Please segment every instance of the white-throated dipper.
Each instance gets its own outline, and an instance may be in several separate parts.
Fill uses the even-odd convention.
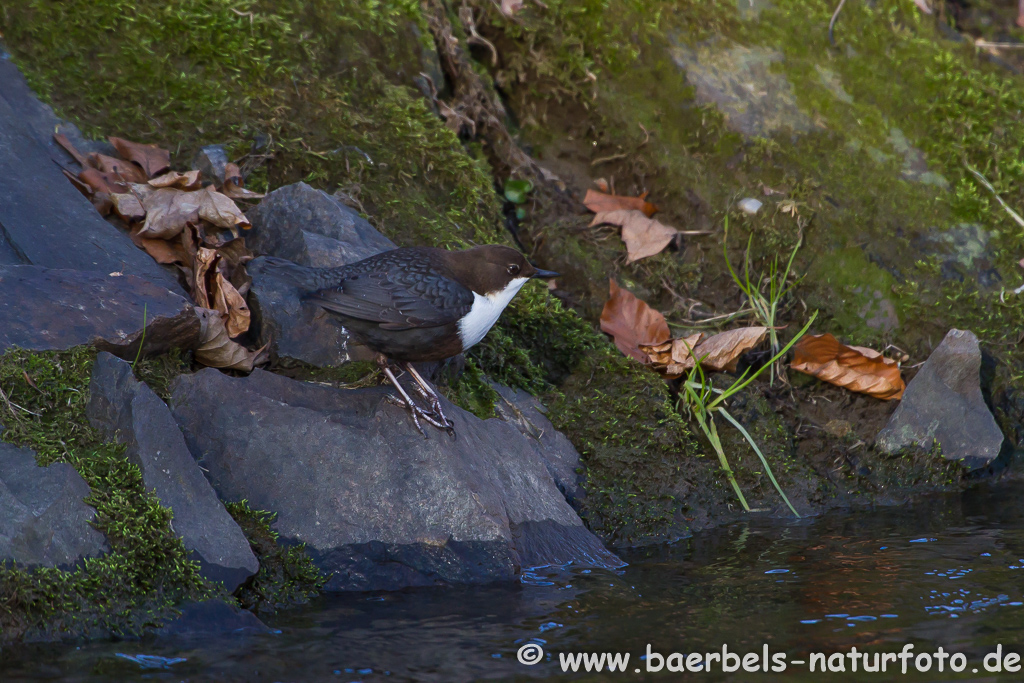
[[[532,278],[555,278],[557,273],[536,268],[519,251],[502,245],[485,245],[459,251],[422,247],[397,248],[342,267],[312,268],[270,256],[266,260],[269,269],[287,277],[301,289],[303,298],[318,304],[332,315],[360,341],[377,353],[377,362],[411,411],[414,423],[422,433],[419,417],[440,428],[452,431],[453,423],[444,415],[438,396],[413,366],[413,362],[437,361],[453,357],[480,342],[518,291]],[[431,402],[430,411],[420,408],[405,391],[388,365],[389,359],[410,373],[423,397]]]

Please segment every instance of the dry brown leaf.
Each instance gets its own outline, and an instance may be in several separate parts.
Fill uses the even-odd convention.
[[[114,193],[110,195],[114,211],[123,219],[129,223],[142,220],[146,215],[146,211],[138,196],[131,192],[122,192],[120,193]]]
[[[621,237],[627,248],[627,264],[644,258],[658,254],[667,247],[678,232],[675,228],[663,224],[656,220],[647,217],[643,212],[635,210],[618,210],[607,212],[598,212],[590,225],[609,224],[622,227]]]
[[[170,164],[170,152],[155,145],[147,145],[133,142],[117,137],[109,137],[109,141],[121,156],[136,164],[145,173],[145,177],[139,182],[144,182],[149,178],[153,178],[169,168]]]
[[[693,367],[693,360],[688,354],[687,348],[691,349],[697,346],[703,337],[703,333],[699,332],[684,338],[672,339],[655,345],[639,344],[641,351],[647,354],[654,368],[669,378],[675,378],[680,376],[686,371]],[[687,354],[688,364],[678,362],[675,358],[679,358],[682,354]]]
[[[219,270],[216,274],[213,300],[214,308],[227,316],[225,324],[229,338],[234,338],[244,333],[249,329],[251,318],[250,311],[244,298],[236,288],[227,279]]]
[[[198,221],[200,214],[200,201],[204,192],[188,192],[175,188],[153,188],[146,185],[136,185],[132,187],[141,197],[146,213],[145,222],[141,231],[141,236],[148,238],[170,239],[178,235],[188,223]]]
[[[225,180],[222,191],[224,195],[232,199],[258,199],[264,197],[264,194],[255,192],[244,188],[244,180],[237,165],[233,163],[229,163],[225,165]]]
[[[203,247],[199,247],[192,265],[194,274],[192,285],[192,298],[199,306],[209,309],[213,307],[207,282],[207,274],[215,271],[215,263],[219,256],[216,250]]]
[[[656,346],[640,346],[647,353],[656,369],[663,372],[670,378],[678,377],[693,368],[695,358],[700,359],[701,367],[708,372],[735,371],[740,355],[762,343],[768,332],[767,327],[745,327],[723,332],[701,340],[699,333],[686,338],[675,339]]]
[[[795,354],[790,368],[816,377],[821,380],[858,393],[862,393],[884,400],[893,400],[901,398],[905,387],[897,361],[885,357],[873,349],[843,345],[831,334],[805,336],[793,348]]]
[[[129,233],[134,244],[148,253],[158,263],[171,265],[176,264],[184,265],[189,263],[188,255],[180,242],[175,240],[170,241],[159,239],[149,239],[138,235],[140,229],[136,228]]]
[[[589,188],[583,200],[584,205],[591,211],[595,213],[611,212],[621,210],[634,210],[641,211],[648,217],[652,216],[658,210],[656,206],[645,200],[646,193],[640,197],[628,197],[608,194]]]
[[[202,190],[193,193],[197,198],[199,209],[199,217],[220,228],[231,229],[238,227],[245,229],[250,228],[250,223],[231,198],[217,191],[212,186],[208,186]]]
[[[119,180],[108,174],[91,167],[83,169],[79,174],[78,179],[90,187],[93,192],[106,192],[110,194],[125,192],[129,190],[129,185]]]
[[[138,167],[127,161],[97,153],[90,153],[87,158],[88,165],[106,174],[120,182],[133,183],[146,183],[146,177]]]
[[[200,178],[201,172],[198,170],[192,170],[184,173],[180,173],[176,171],[170,171],[164,174],[149,180],[148,184],[155,188],[173,187],[185,190],[196,190],[200,188]]]
[[[670,331],[663,315],[646,304],[627,290],[620,288],[614,279],[610,279],[610,295],[604,306],[601,316],[601,330],[612,336],[617,347],[623,354],[645,363],[650,362],[647,355],[638,348],[640,344],[657,344],[670,338]]]
[[[88,165],[85,157],[77,150],[66,136],[62,133],[56,133],[53,135],[54,141],[58,144],[70,154],[80,166],[84,168]]]
[[[264,363],[269,359],[268,344],[260,349],[252,351],[231,340],[227,331],[224,320],[218,311],[197,307],[196,311],[201,323],[200,344],[194,353],[196,361],[204,365],[216,368],[225,368],[251,372],[255,366]]]

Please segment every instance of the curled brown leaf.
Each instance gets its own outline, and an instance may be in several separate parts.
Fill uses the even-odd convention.
[[[769,332],[767,327],[754,326],[725,331],[702,340],[702,335],[698,333],[685,338],[675,339],[656,346],[640,346],[646,352],[657,370],[664,372],[670,378],[678,377],[694,367],[695,359],[699,359],[702,368],[707,372],[735,371],[740,356],[747,351],[761,344]]]
[[[218,311],[196,306],[195,310],[201,321],[200,343],[194,352],[196,361],[209,367],[231,369],[250,372],[257,366],[269,360],[269,344],[259,349],[252,351],[230,339],[223,317]]]
[[[649,362],[648,356],[639,349],[639,344],[661,343],[670,337],[670,331],[663,315],[625,289],[620,288],[615,279],[610,279],[610,295],[604,306],[601,316],[601,330],[612,336],[618,349],[625,355],[645,363]]]
[[[816,377],[821,380],[858,393],[862,393],[884,400],[901,399],[905,386],[898,363],[869,348],[843,345],[831,334],[805,336],[793,348],[795,354],[790,368]]]
[[[135,143],[118,137],[109,137],[109,141],[121,156],[137,165],[145,175],[140,182],[144,182],[149,178],[153,178],[169,168],[170,164],[170,152],[155,145]]]
[[[197,221],[200,215],[201,202],[200,201],[202,192],[188,192],[175,188],[153,188],[147,185],[136,185],[132,187],[139,194],[146,212],[145,221],[141,231],[142,237],[168,239],[178,235],[188,223]]]
[[[264,197],[264,195],[244,188],[244,180],[238,166],[232,162],[225,165],[225,181],[223,185],[222,193],[226,196],[232,199],[256,199]]]
[[[634,210],[619,210],[597,213],[590,226],[598,225],[604,223],[622,227],[621,237],[627,248],[627,264],[657,254],[664,250],[678,233],[676,229],[649,218],[640,211]]]
[[[196,190],[200,188],[200,178],[201,172],[198,170],[191,170],[184,173],[173,171],[168,172],[149,180],[147,184],[157,188],[173,187],[185,190]]]

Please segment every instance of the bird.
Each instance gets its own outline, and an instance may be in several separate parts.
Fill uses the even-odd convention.
[[[396,388],[417,429],[426,437],[420,419],[454,435],[454,423],[444,414],[438,395],[412,364],[443,360],[463,352],[480,342],[523,286],[532,279],[552,279],[560,274],[535,267],[520,251],[503,245],[481,245],[456,252],[434,247],[403,247],[389,250],[353,263],[334,267],[308,267],[281,258],[265,257],[265,272],[286,278],[299,287],[301,298],[321,307],[376,354],[375,360],[390,383]],[[416,404],[399,382],[390,366],[392,362],[412,377],[419,393],[431,404],[429,412]]]

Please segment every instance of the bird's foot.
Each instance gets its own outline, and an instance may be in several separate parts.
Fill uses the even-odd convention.
[[[437,420],[431,411],[425,410],[413,401],[408,402],[404,399],[389,394],[386,399],[397,406],[405,408],[409,410],[415,426],[425,438],[429,438],[420,421],[421,419],[438,428],[451,432],[451,427]]]
[[[428,423],[454,436],[454,423],[447,418],[440,409],[440,403],[436,395],[430,395],[424,394],[424,389],[421,385],[421,379],[415,371],[411,373],[416,381],[417,390],[427,399],[431,401],[431,409],[427,410],[419,406],[410,396],[402,386],[390,368],[386,360],[382,357],[378,359],[378,363],[385,375],[400,394],[401,400],[389,394],[388,399],[395,404],[408,408],[411,414],[414,424],[424,437],[428,437],[420,422],[421,418]]]
[[[426,381],[414,367],[411,363],[405,363],[404,367],[414,379],[414,385],[418,393],[426,400],[430,403],[431,411],[434,417],[444,423],[446,431],[454,437],[455,436],[454,421],[448,418],[445,414],[439,397],[434,389]]]

